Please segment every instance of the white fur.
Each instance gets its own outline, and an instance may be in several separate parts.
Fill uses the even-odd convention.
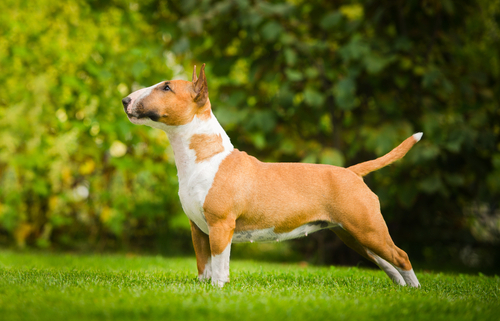
[[[127,109],[132,108],[132,111],[134,107],[135,109],[135,103],[148,96],[156,86],[163,82],[161,82],[152,86],[138,90],[132,93],[128,96],[131,100]]]
[[[320,230],[324,229],[331,228],[338,225],[324,222],[320,222],[316,223],[309,223],[301,226],[289,232],[285,233],[274,233],[274,227],[259,230],[243,231],[234,233],[232,243],[255,242],[272,242],[293,239],[303,237]]]
[[[190,123],[178,126],[170,126],[160,122],[155,122],[148,118],[141,118],[129,117],[130,121],[135,124],[150,126],[165,131],[167,135],[174,152],[179,182],[179,195],[184,212],[204,233],[209,234],[208,226],[203,211],[203,206],[207,194],[212,185],[220,164],[225,157],[231,153],[234,148],[229,138],[211,111],[211,117],[207,120],[201,120],[195,115]],[[207,160],[197,163],[195,151],[189,148],[191,139],[196,134],[217,134],[221,136],[224,151],[215,155]],[[132,113],[139,102],[150,94],[156,85],[136,91],[128,96],[132,99],[127,109]]]
[[[203,211],[203,206],[207,194],[212,185],[216,173],[222,160],[234,149],[229,138],[211,111],[211,117],[207,120],[201,120],[195,115],[190,123],[179,126],[170,126],[160,122],[155,122],[148,118],[140,118],[130,117],[130,121],[134,124],[145,125],[163,130],[167,135],[174,152],[179,182],[179,195],[183,209],[186,214],[204,233],[209,234],[208,226]],[[196,134],[217,134],[221,136],[224,151],[215,155],[207,160],[197,163],[195,151],[189,148],[191,139]],[[132,99],[127,109],[132,113],[139,102],[150,94],[153,88],[159,84],[136,91],[128,96]]]
[[[423,132],[420,132],[416,133],[412,135],[418,143],[419,140],[420,141],[423,135]]]
[[[218,122],[212,112],[211,117],[207,120],[201,120],[195,116],[191,122],[187,124],[179,126],[169,126],[159,122],[147,121],[143,124],[165,131],[167,135],[174,152],[179,182],[179,195],[184,212],[204,233],[209,234],[208,226],[203,211],[203,206],[207,194],[212,185],[220,164],[225,157],[230,154],[234,148],[229,138]],[[215,155],[209,159],[196,164],[196,156],[195,151],[189,148],[191,137],[195,134],[221,134],[224,151]]]
[[[399,285],[405,286],[407,284],[406,283],[403,277],[398,271],[398,270],[391,265],[391,264],[374,253],[367,249],[366,250],[367,252],[369,256],[370,256],[374,259],[376,264],[386,273],[393,282]]]
[[[217,285],[215,286],[223,287],[225,283],[229,282],[229,260],[230,256],[231,242],[230,242],[221,254],[212,256],[212,285]]]
[[[206,281],[212,277],[212,264],[210,256],[205,266],[204,271],[203,273],[198,275],[198,279],[203,282]]]
[[[412,287],[420,287],[420,284],[413,270],[414,269],[412,269],[408,271],[403,270],[397,267],[396,268],[397,270],[405,280],[406,284]]]
[[[207,194],[212,185],[220,164],[225,157],[227,157],[234,148],[229,138],[220,125],[212,113],[211,117],[205,121],[199,119],[195,116],[193,120],[187,124],[179,126],[168,126],[161,123],[154,123],[161,125],[157,127],[166,132],[175,155],[175,162],[178,170],[179,188],[179,195],[183,209],[186,214],[204,233],[209,234],[208,226],[203,211],[203,206]],[[209,159],[200,163],[196,163],[196,156],[195,151],[189,148],[191,137],[195,134],[221,134],[224,151],[215,155]]]

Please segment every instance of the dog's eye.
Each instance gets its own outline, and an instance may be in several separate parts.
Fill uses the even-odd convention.
[[[165,85],[163,88],[164,91],[170,91],[171,90],[169,86],[170,85]]]

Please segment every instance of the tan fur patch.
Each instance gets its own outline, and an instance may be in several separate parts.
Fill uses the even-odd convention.
[[[207,100],[207,102],[203,107],[199,108],[197,114],[196,112],[197,117],[201,120],[209,120],[207,119],[211,118],[211,104],[209,100]]]
[[[162,83],[155,87],[150,94],[141,101],[142,108],[145,111],[153,111],[160,117],[158,121],[171,126],[178,126],[186,124],[192,121],[193,117],[200,112],[205,112],[207,108],[210,114],[210,104],[206,103],[204,106],[200,107],[193,101],[195,94],[192,82],[181,80],[172,80],[167,82],[172,91],[166,91],[162,90],[166,83]]]
[[[317,221],[323,221],[342,224],[343,228],[359,241],[364,246],[391,263],[406,270],[410,266],[409,262],[392,241],[381,213],[378,198],[355,173],[348,169],[334,166],[297,163],[264,163],[236,149],[225,158],[220,165],[211,188],[206,196],[203,208],[209,227],[220,225],[230,226],[229,222],[235,222],[234,232],[265,229],[273,227],[276,234],[289,232],[305,224]],[[219,244],[222,249],[226,239]]]
[[[348,172],[354,184],[363,183],[359,178],[345,169],[331,166],[294,163],[263,163],[243,152],[235,150],[223,160],[215,177],[214,182],[205,200],[204,208],[207,221],[213,221],[229,219],[236,219],[235,232],[262,229],[273,227],[276,233],[282,233],[289,232],[305,224],[316,221],[325,221],[335,223],[335,184],[332,184],[332,177]]]
[[[191,138],[189,148],[195,151],[196,155],[196,163],[199,163],[210,158],[215,155],[219,153],[225,151],[222,142],[222,138],[220,134],[194,134]]]
[[[170,126],[178,126],[186,124],[192,121],[195,115],[201,120],[207,120],[211,118],[211,104],[208,95],[208,89],[203,71],[203,80],[192,82],[181,80],[172,80],[163,82],[155,86],[148,95],[139,102],[136,107],[136,111],[149,117],[154,120]],[[168,84],[169,89],[165,89]]]
[[[216,222],[210,226],[210,247],[212,256],[219,255],[225,250],[230,243],[232,239],[234,231],[234,221],[229,220],[222,222]]]

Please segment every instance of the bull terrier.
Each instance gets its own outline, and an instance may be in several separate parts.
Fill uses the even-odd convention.
[[[302,237],[319,230],[330,229],[351,248],[380,267],[396,284],[416,287],[420,286],[407,254],[393,243],[382,215],[378,198],[363,181],[362,177],[403,157],[421,137],[423,133],[417,133],[404,140],[401,144],[384,156],[346,168],[327,165],[299,163],[264,163],[242,151],[236,149],[212,112],[203,64],[198,78],[194,67],[192,82],[181,80],[169,80],[134,92],[122,100],[125,112],[132,123],[165,130],[174,152],[179,182],[179,195],[183,209],[190,221],[192,237],[197,263],[199,281],[211,279],[213,285],[223,287],[229,280],[229,262],[231,243],[246,242],[274,242]]]

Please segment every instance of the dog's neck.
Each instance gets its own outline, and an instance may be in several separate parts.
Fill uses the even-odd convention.
[[[188,182],[190,177],[196,173],[198,169],[207,165],[219,166],[221,160],[234,149],[228,136],[211,111],[210,117],[204,120],[200,119],[195,115],[192,121],[184,125],[176,126],[170,126],[164,125],[159,128],[166,132],[167,135],[174,152],[175,161],[178,173],[180,186],[183,182]],[[191,140],[195,134],[220,135],[222,142],[223,150],[208,159],[201,162],[196,162],[196,151],[192,149]]]

